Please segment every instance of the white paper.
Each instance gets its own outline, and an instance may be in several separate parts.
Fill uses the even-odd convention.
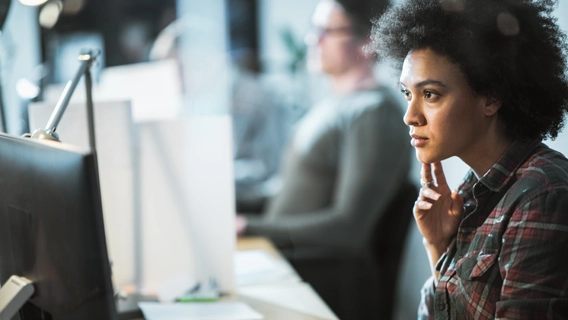
[[[228,115],[223,116],[189,117],[184,119],[149,122],[137,124],[140,144],[140,171],[143,249],[142,258],[142,280],[144,288],[151,289],[156,288],[169,280],[171,276],[180,273],[188,273],[191,278],[201,283],[215,282],[221,292],[234,292],[233,255],[236,240],[235,231],[235,209],[231,138],[231,122]]]
[[[238,288],[237,295],[250,297],[258,300],[276,305],[327,320],[338,320],[337,316],[329,308],[309,284],[298,282],[299,283],[275,284],[271,284]]]
[[[143,313],[146,320],[260,320],[265,318],[261,315],[246,304],[241,302],[224,302],[202,303],[183,303],[163,304],[152,302],[142,302],[138,304]]]
[[[159,61],[140,63],[106,68],[102,71],[97,98],[106,100],[127,99],[132,101],[132,117],[134,122],[176,118],[181,115],[182,101],[182,90],[181,79],[179,73],[179,64],[174,60]]]
[[[241,286],[275,282],[280,281],[300,281],[300,279],[292,268],[285,260],[277,259],[269,254],[262,250],[244,250],[235,252],[235,281],[237,286]]]

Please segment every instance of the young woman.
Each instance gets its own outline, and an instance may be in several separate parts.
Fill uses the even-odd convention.
[[[374,50],[382,57],[397,62],[402,67],[400,86],[409,104],[403,121],[410,127],[411,142],[422,165],[422,189],[413,211],[432,267],[433,276],[424,286],[418,317],[432,319],[554,319],[568,317],[568,159],[540,142],[546,137],[555,138],[561,129],[568,106],[568,84],[566,76],[565,35],[560,31],[552,14],[555,4],[552,0],[409,0],[390,10],[377,21],[373,33]],[[459,157],[471,168],[459,190],[450,191],[440,161],[453,156]]]

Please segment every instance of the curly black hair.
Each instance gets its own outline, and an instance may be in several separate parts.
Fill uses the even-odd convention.
[[[393,62],[400,68],[407,54],[413,50],[429,48],[458,65],[473,92],[499,100],[503,104],[498,112],[506,127],[506,134],[513,139],[554,139],[563,128],[565,115],[568,110],[568,83],[566,75],[566,36],[559,28],[553,15],[556,0],[406,0],[403,4],[393,7],[378,19],[374,20],[371,49],[382,59]]]

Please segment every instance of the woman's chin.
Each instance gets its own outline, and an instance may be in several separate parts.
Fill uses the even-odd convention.
[[[416,156],[418,160],[422,163],[431,163],[438,162],[443,160],[443,158],[438,155],[433,154],[426,152],[423,150],[417,149],[416,152]]]

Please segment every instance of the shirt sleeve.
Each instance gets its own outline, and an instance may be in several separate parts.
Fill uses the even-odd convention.
[[[503,281],[501,292],[501,300],[496,305],[496,318],[519,319],[567,319],[568,313],[568,190],[542,191],[536,196],[517,207],[510,220],[503,237],[503,243],[499,261],[500,270]]]
[[[421,290],[421,297],[419,306],[418,311],[418,320],[427,320],[434,319],[434,314],[433,310],[434,304],[434,297],[435,283],[434,278],[432,275],[424,284]]]
[[[267,236],[281,245],[288,242],[293,246],[305,245],[349,246],[358,244],[371,230],[373,219],[379,219],[376,215],[388,205],[400,185],[407,179],[410,157],[408,135],[397,106],[393,104],[374,108],[360,114],[349,124],[342,140],[335,191],[328,207],[296,214],[279,214],[276,218],[266,219],[252,217],[248,223],[246,234]],[[292,199],[297,198],[288,194],[281,194],[280,196]],[[282,193],[293,193],[284,186]]]

